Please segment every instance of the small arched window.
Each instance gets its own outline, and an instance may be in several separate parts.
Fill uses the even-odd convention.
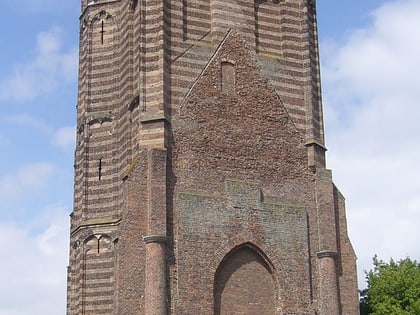
[[[112,15],[105,11],[102,11],[92,19],[92,32],[93,48],[108,47],[112,47],[114,34],[114,23]]]

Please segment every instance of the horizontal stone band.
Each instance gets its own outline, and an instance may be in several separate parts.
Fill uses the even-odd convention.
[[[331,251],[325,250],[326,251],[321,251],[316,253],[318,258],[332,257],[334,258],[339,254],[335,251]]]
[[[168,240],[166,236],[162,235],[152,235],[148,236],[144,236],[143,239],[146,243],[146,244],[153,243],[167,243]]]

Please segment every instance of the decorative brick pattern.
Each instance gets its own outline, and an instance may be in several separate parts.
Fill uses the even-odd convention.
[[[82,0],[80,22],[79,88],[77,111],[77,145],[75,155],[75,177],[74,210],[71,215],[70,264],[68,271],[68,315],[108,314],[129,315],[247,314],[302,315],[358,314],[355,255],[347,234],[344,198],[333,183],[331,171],[326,169],[315,2],[307,0],[274,1],[270,0],[183,0],[175,1],[143,0]]]

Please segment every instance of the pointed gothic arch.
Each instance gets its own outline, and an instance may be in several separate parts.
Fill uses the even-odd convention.
[[[85,259],[86,261],[86,256],[87,254],[91,254],[92,252],[95,254],[99,252],[99,246],[98,237],[95,235],[89,235],[84,241],[84,249]]]
[[[214,315],[221,315],[237,313],[249,315],[272,315],[276,314],[278,289],[275,279],[273,265],[261,249],[251,243],[245,243],[234,248],[224,257],[216,271],[214,279]],[[236,309],[232,309],[232,305],[235,305]]]
[[[102,10],[95,15],[92,19],[90,23],[91,41],[92,41],[91,45],[93,50],[101,48],[112,48],[114,43],[115,29],[116,27],[114,19],[114,16],[110,13],[104,10]]]
[[[93,299],[103,299],[114,284],[114,244],[110,235],[99,233],[90,235],[83,241],[84,250],[82,264],[82,285],[81,289],[83,293],[82,304],[82,314],[96,314],[97,312],[105,310],[110,313],[112,309],[112,300],[105,302],[100,306],[96,305],[92,306],[88,306]],[[101,263],[102,268],[96,268]],[[104,291],[97,291],[99,287]]]

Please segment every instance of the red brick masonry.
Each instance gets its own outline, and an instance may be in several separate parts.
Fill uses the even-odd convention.
[[[74,206],[71,216],[70,265],[68,271],[68,315],[167,315],[227,314],[260,315],[359,315],[355,254],[347,235],[344,198],[332,182],[332,173],[326,167],[317,37],[315,0],[236,0],[232,1],[210,0],[161,1],[157,0],[82,0],[80,23],[80,54]]]

